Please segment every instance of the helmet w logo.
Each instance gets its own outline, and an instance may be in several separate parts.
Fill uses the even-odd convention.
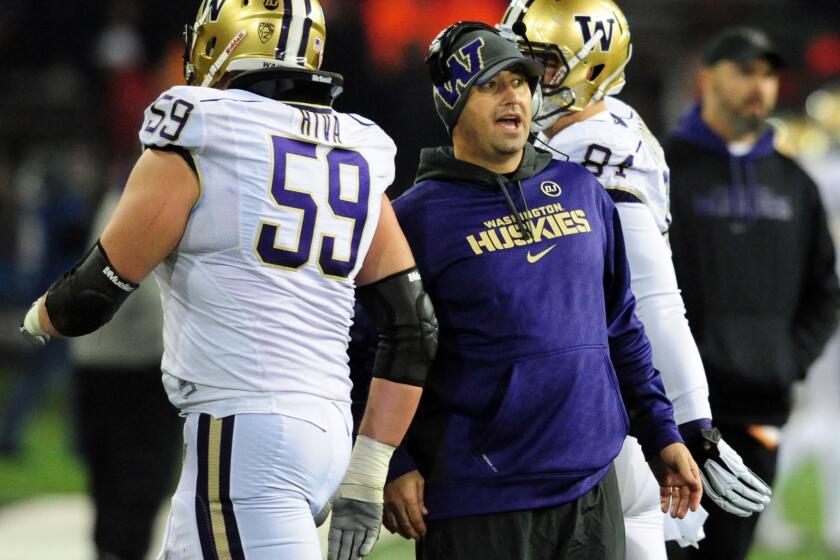
[[[209,21],[214,22],[218,20],[221,11],[226,1],[227,0],[207,0],[206,8],[209,13]]]
[[[594,21],[594,30],[591,25],[594,19],[591,16],[577,15],[573,17],[581,29],[584,44],[589,43],[595,34],[600,34],[600,50],[604,52],[609,52],[613,35],[615,19],[611,18],[607,19],[599,19]]]
[[[446,63],[449,69],[450,76],[448,80],[436,88],[436,92],[450,109],[454,107],[468,82],[483,69],[483,62],[481,50],[484,45],[484,38],[477,38],[461,48],[450,56]]]

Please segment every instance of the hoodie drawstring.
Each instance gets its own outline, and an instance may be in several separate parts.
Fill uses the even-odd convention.
[[[530,241],[533,237],[531,220],[529,218],[527,228],[507,190],[507,186],[501,178],[497,176],[494,179],[499,187],[505,198],[507,203],[513,214],[515,221],[516,228],[526,241]],[[516,181],[519,191],[520,197],[524,205],[527,213],[529,212],[520,181]]]
[[[523,190],[521,181],[517,180],[516,183],[520,197],[522,203],[524,207],[527,220],[528,232],[529,238],[533,238],[533,224],[529,207]]]

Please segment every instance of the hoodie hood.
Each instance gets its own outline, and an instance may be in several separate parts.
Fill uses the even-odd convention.
[[[711,129],[701,117],[701,104],[697,103],[687,112],[683,115],[677,127],[673,132],[673,136],[714,152],[730,155],[727,143]],[[766,131],[761,135],[746,157],[753,158],[763,157],[774,153],[774,136],[775,132],[772,127],[767,127]]]
[[[512,174],[506,175],[499,174],[477,165],[458,159],[454,156],[454,148],[450,146],[422,149],[416,182],[432,179],[437,180],[466,182],[498,189],[500,185],[529,178],[539,173],[552,162],[552,156],[548,153],[535,148],[529,143],[525,143],[523,157],[519,166]]]
[[[427,180],[464,182],[486,188],[497,189],[503,196],[507,205],[515,219],[517,228],[527,240],[532,237],[531,222],[525,223],[519,214],[521,210],[528,210],[521,182],[537,174],[547,167],[552,161],[552,155],[537,149],[527,142],[524,147],[522,160],[518,168],[511,174],[503,175],[474,164],[458,159],[454,156],[454,148],[450,146],[422,150],[416,182]],[[510,184],[514,184],[524,208],[517,208],[507,188]]]

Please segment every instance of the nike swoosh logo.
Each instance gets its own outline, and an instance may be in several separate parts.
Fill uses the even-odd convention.
[[[532,256],[529,250],[527,256],[527,261],[532,264],[538,261],[554,248],[556,247],[556,243],[546,249]]]

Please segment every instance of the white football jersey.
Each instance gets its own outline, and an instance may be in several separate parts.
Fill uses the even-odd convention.
[[[549,140],[542,132],[538,139],[553,150],[568,156],[570,161],[584,165],[608,191],[619,191],[623,194],[612,193],[615,201],[636,201],[644,203],[652,213],[661,233],[666,233],[671,221],[669,207],[669,170],[660,144],[634,109],[618,99],[609,96],[605,98],[607,110],[586,120],[575,123],[562,130]]]
[[[188,151],[193,160],[202,190],[177,249],[154,271],[162,292],[164,312],[164,383],[174,404],[185,409],[202,402],[201,411],[220,411],[211,402],[239,403],[223,413],[278,411],[254,403],[267,403],[266,394],[315,396],[349,404],[350,384],[346,353],[353,313],[354,279],[371,244],[380,213],[381,197],[394,178],[395,143],[376,124],[355,115],[339,113],[323,106],[287,104],[245,91],[176,86],[163,93],[146,111],[140,138],[144,146]]]

